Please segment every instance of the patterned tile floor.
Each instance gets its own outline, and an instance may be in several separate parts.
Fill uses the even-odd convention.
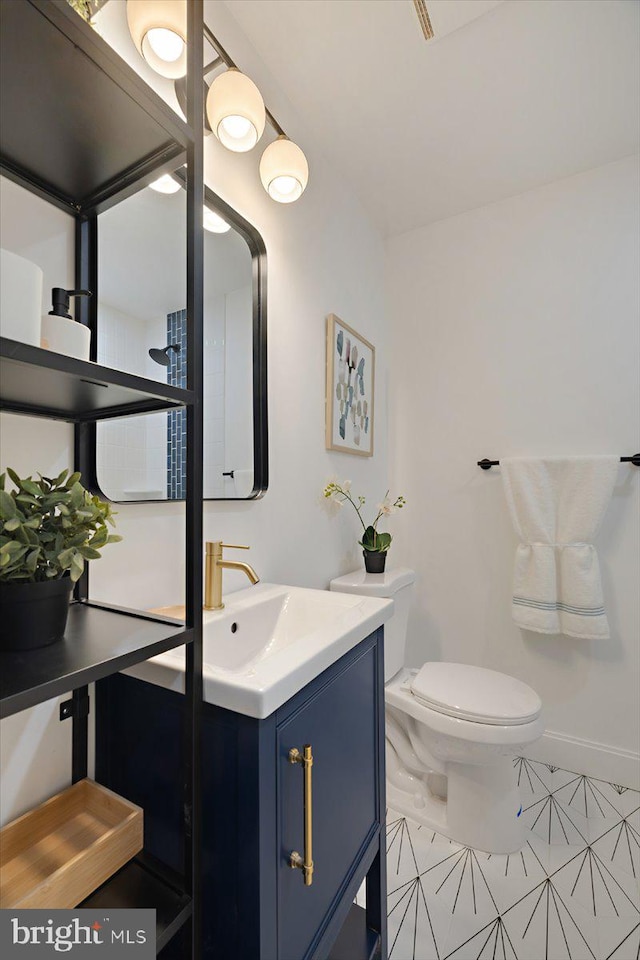
[[[521,758],[515,761],[522,792],[527,841],[522,851],[512,855],[492,855],[462,846],[388,809],[387,820],[389,944],[389,960],[640,960],[640,794],[636,791]]]

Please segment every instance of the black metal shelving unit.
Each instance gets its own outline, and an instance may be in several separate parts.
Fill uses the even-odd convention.
[[[24,0],[0,4],[0,173],[76,218],[76,284],[93,290],[91,301],[78,303],[76,319],[97,329],[97,214],[134,193],[167,170],[187,164],[187,270],[188,376],[184,390],[0,337],[0,409],[14,413],[75,423],[75,467],[87,473],[87,425],[96,421],[182,407],[187,413],[186,584],[186,623],[90,601],[87,575],[78,583],[64,640],[40,651],[0,654],[0,716],[5,717],[69,691],[73,699],[61,706],[61,717],[73,717],[72,781],[87,776],[88,684],[167,650],[185,646],[185,766],[183,771],[185,846],[183,875],[173,874],[143,851],[95,891],[81,906],[156,908],[158,953],[190,920],[191,957],[201,957],[200,904],[200,765],[202,682],[202,297],[203,246],[202,231],[203,182],[203,1],[191,0],[187,6],[187,120],[186,124],[64,0]]]
[[[156,948],[159,953],[192,917],[192,899],[185,893],[180,877],[152,857],[142,855],[123,867],[84,901],[80,906],[87,909],[99,909],[126,908],[134,905],[139,908],[156,909]]]
[[[94,682],[110,674],[192,641],[194,632],[171,621],[164,623],[151,618],[145,618],[135,611],[126,612],[89,602],[76,602],[71,605],[64,640],[36,652],[8,652],[0,655],[2,673],[0,709],[0,718],[4,718],[52,698]]]
[[[194,392],[104,367],[94,362],[80,360],[30,345],[0,337],[0,380],[2,384],[1,408],[7,411],[80,423],[172,409],[193,404],[196,398]]]
[[[2,171],[43,198],[70,212],[99,212],[123,198],[124,192],[136,192],[142,179],[179,167],[201,134],[183,121],[63,0],[22,0],[2,4],[2,62],[0,66],[0,110],[3,120],[2,143]]]

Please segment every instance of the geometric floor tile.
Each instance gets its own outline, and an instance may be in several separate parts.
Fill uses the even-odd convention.
[[[388,893],[389,928],[389,957],[393,960],[418,960],[423,956],[442,960],[438,944],[445,942],[451,925],[451,917],[436,904],[432,902],[419,876],[417,876]]]
[[[503,919],[498,916],[464,941],[447,954],[446,960],[466,960],[470,957],[485,960],[518,960],[518,956]]]
[[[586,818],[605,818],[619,815],[618,809],[602,789],[600,784],[585,776],[578,776],[573,779],[554,792],[555,796],[566,803],[568,807],[578,811]]]
[[[592,843],[592,849],[600,855],[605,862],[632,876],[636,881],[640,876],[640,833],[630,817],[618,821],[611,826]]]
[[[513,939],[518,960],[548,958],[552,960],[564,960],[568,958],[587,958],[595,960],[599,952],[597,924],[595,918],[588,917],[580,907],[576,908],[558,888],[552,878],[548,878],[518,901],[503,914],[502,918]]]
[[[504,911],[518,899],[546,878],[547,874],[546,864],[536,851],[536,840],[532,837],[519,853],[507,855],[494,855],[477,852],[482,868],[500,912]]]
[[[522,757],[514,759],[514,765],[517,775],[517,780],[523,802],[527,806],[531,797],[546,796],[550,791],[548,785],[543,776],[543,770],[539,769],[542,766]]]
[[[640,956],[640,922],[619,942],[615,945],[611,952],[606,955],[606,960],[637,960]]]
[[[515,762],[523,804],[523,817],[529,833],[522,851],[509,855],[493,855],[458,844],[389,809],[387,813],[387,847],[389,958],[397,960],[640,960],[640,794],[633,790],[519,757]]]
[[[463,909],[477,917],[493,917],[498,911],[498,905],[491,890],[477,851],[467,847],[461,847],[426,867],[420,877],[427,890],[443,904],[452,917]]]
[[[529,806],[524,806],[522,815],[525,823],[534,833],[546,841],[550,846],[562,844],[571,845],[588,845],[589,826],[586,817],[570,808],[558,799],[555,792],[533,801]]]
[[[592,847],[587,847],[564,866],[555,871],[552,877],[555,886],[572,902],[580,905],[592,915],[599,918],[609,916],[638,918],[640,914],[635,885],[629,878],[620,874],[616,875]]]

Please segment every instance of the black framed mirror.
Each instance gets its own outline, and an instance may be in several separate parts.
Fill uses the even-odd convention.
[[[259,231],[210,189],[205,187],[204,234],[204,336],[203,341],[204,499],[256,499],[265,494],[268,480],[266,248]],[[163,180],[167,193],[148,187],[99,214],[97,222],[97,362],[176,386],[186,386],[186,197],[183,177],[176,173]],[[91,430],[93,485],[104,497],[117,502],[182,500],[186,490],[186,426],[184,410],[100,422]]]

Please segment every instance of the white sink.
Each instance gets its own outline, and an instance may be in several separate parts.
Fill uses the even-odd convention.
[[[333,663],[390,618],[393,612],[393,601],[304,588],[262,583],[225,596],[225,608],[220,611],[204,611],[203,650],[204,697],[207,702],[256,718],[265,718]],[[123,671],[127,674],[179,692],[184,690],[184,650],[180,649],[163,654]]]

